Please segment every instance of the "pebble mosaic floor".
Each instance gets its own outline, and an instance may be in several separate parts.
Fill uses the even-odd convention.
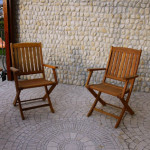
[[[124,118],[117,129],[114,129],[114,127],[116,120],[114,119],[94,111],[92,115],[88,118],[86,115],[90,108],[93,102],[94,98],[85,88],[80,86],[59,84],[54,90],[51,95],[51,100],[56,113],[53,114],[51,113],[49,107],[37,108],[38,109],[29,110],[24,112],[25,120],[22,121],[20,115],[18,106],[14,107],[12,103],[15,96],[15,89],[14,82],[4,81],[6,82],[0,82],[0,150],[150,150],[150,93],[133,93],[130,100],[130,104],[134,111],[135,111],[135,115],[131,116],[130,114],[126,113]],[[41,87],[22,91],[21,95],[21,99],[35,98],[44,95],[44,88]],[[117,99],[108,95],[102,95],[104,100],[111,101],[116,104],[121,105]],[[118,110],[107,107],[106,109],[111,112],[118,113]],[[32,102],[25,105],[35,105]],[[40,101],[36,103],[46,103]],[[102,107],[100,104],[98,107]]]

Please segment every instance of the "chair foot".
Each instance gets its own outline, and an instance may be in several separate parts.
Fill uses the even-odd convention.
[[[13,105],[16,106],[16,102],[13,102]]]
[[[13,105],[16,106],[17,101],[18,97],[18,93],[17,93],[15,98],[13,102]]]
[[[133,110],[132,113],[129,114],[133,115],[135,114]]]
[[[51,112],[54,113],[55,112],[50,99],[49,94],[48,96],[48,101],[50,108]]]
[[[52,108],[51,107],[51,112],[54,113],[55,113],[54,109]]]
[[[87,115],[87,117],[91,116],[91,115],[93,111],[90,112],[90,110]]]
[[[90,110],[87,115],[87,117],[88,117],[92,114],[94,109],[97,104],[98,100],[97,101],[98,97],[97,97],[94,102]]]
[[[24,114],[23,116],[21,115],[22,120],[25,120]]]

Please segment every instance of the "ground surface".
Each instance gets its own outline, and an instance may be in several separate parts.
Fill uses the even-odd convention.
[[[102,150],[143,150],[150,150],[150,93],[132,93],[130,104],[134,111],[135,111],[135,115],[131,116],[130,114],[126,113],[124,119],[121,123],[118,129],[114,129],[115,119],[106,116],[97,112],[93,112],[93,114],[88,118],[85,116],[90,108],[92,103],[94,99],[92,95],[83,87],[71,85],[66,85],[60,84],[56,87],[51,95],[51,98],[55,112],[54,114],[51,113],[49,107],[35,109],[24,112],[25,120],[22,122],[19,111],[18,106],[14,107],[12,103],[15,96],[15,89],[14,82],[4,81],[6,82],[0,82],[0,149],[5,150]],[[34,89],[24,90],[21,94],[21,99],[25,99],[39,97],[44,94],[44,88],[36,88]],[[115,98],[107,95],[102,95],[102,98],[120,105],[119,101]],[[108,106],[107,110],[117,113],[119,111]],[[33,105],[31,102],[29,105]],[[102,107],[99,104],[98,107]],[[42,102],[36,102],[39,103],[44,103]]]

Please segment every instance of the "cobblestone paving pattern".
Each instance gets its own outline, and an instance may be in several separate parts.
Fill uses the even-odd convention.
[[[114,119],[94,111],[92,115],[88,119],[86,116],[93,102],[94,98],[85,88],[80,86],[59,84],[54,90],[51,95],[51,98],[55,112],[54,114],[51,113],[49,107],[45,107],[27,111],[24,112],[25,120],[22,121],[20,115],[18,106],[14,107],[12,103],[15,96],[15,89],[14,82],[5,81],[0,83],[0,150],[129,150],[150,150],[150,93],[133,93],[130,100],[130,104],[134,111],[135,111],[135,115],[132,116],[126,112],[124,120],[120,124],[119,128],[114,129],[114,127],[116,120]],[[39,97],[44,94],[44,88],[42,87],[40,88],[30,89],[22,91],[21,98],[24,99]],[[108,101],[108,102],[113,100],[112,104],[113,103],[121,105],[117,99],[108,95],[102,95],[104,99]],[[111,112],[118,113],[118,110],[107,107],[106,109]],[[45,103],[40,101],[36,103]],[[34,105],[32,103],[25,105]],[[98,107],[102,107],[100,104]]]

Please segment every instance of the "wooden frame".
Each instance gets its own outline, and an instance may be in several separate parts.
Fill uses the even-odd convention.
[[[138,77],[137,72],[141,54],[142,51],[132,49],[128,48],[116,47],[112,47],[110,53],[108,62],[106,68],[100,68],[88,69],[89,73],[89,75],[86,83],[86,87],[92,95],[96,98],[90,110],[87,115],[88,117],[92,114],[93,110],[95,110],[104,114],[108,115],[117,119],[117,122],[115,126],[116,129],[119,125],[121,120],[126,110],[127,111],[132,115],[135,114],[131,108],[128,103],[131,95],[135,79],[136,78]],[[123,106],[123,108],[107,103],[100,97],[101,93],[104,93],[112,95],[117,97],[121,102]],[[97,84],[89,85],[89,84],[93,71],[99,71],[101,70],[105,70],[105,73],[102,84]],[[108,105],[121,109],[121,112],[119,116],[109,113],[100,109],[95,108],[98,102],[100,102],[103,106]],[[124,87],[117,86],[110,83],[107,83],[106,80],[108,78],[124,82]],[[98,91],[98,95],[95,91],[94,90]],[[129,84],[131,86],[128,88]],[[125,95],[127,95],[126,99]]]
[[[11,42],[10,48],[11,46],[12,67],[10,68],[13,73],[14,73],[14,77],[16,89],[16,96],[13,103],[15,107],[18,102],[19,105],[20,113],[23,120],[24,120],[24,116],[23,111],[24,111],[41,107],[49,106],[52,113],[54,113],[54,111],[49,95],[51,93],[58,83],[57,78],[56,71],[57,67],[55,66],[54,66],[43,64],[42,48],[41,43],[20,43],[12,44]],[[40,87],[44,85],[46,94],[43,97],[39,98],[21,101],[19,96],[21,91],[24,89],[38,87]],[[39,99],[46,100],[47,97],[48,101],[48,104],[45,104],[31,107],[23,108],[22,107],[21,103],[24,102],[30,101],[34,101]],[[37,73],[42,73],[43,77],[42,78],[19,81],[18,79],[18,76],[22,75],[39,74]],[[44,67],[52,68],[55,81],[49,81],[45,79]],[[50,89],[47,88],[48,85],[51,85]]]

